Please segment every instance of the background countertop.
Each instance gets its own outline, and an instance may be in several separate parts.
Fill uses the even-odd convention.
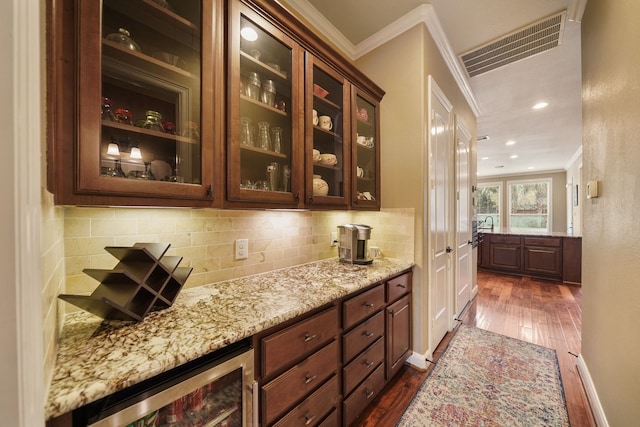
[[[365,266],[340,263],[337,258],[333,258],[252,276],[183,290],[171,308],[151,313],[140,322],[106,321],[86,312],[77,312],[66,316],[58,350],[56,365],[45,409],[47,419],[56,417],[192,360],[262,331],[411,268],[414,262],[388,258],[375,259],[372,265]]]

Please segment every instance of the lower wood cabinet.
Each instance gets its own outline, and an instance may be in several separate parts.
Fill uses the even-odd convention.
[[[411,353],[411,306],[412,272],[408,271],[332,303],[325,307],[254,336],[253,340],[256,353],[256,377],[259,387],[260,426],[349,426],[355,423],[404,364]]]
[[[478,267],[482,269],[563,281],[571,283],[581,283],[581,237],[528,236],[484,234],[481,238],[478,254]]]

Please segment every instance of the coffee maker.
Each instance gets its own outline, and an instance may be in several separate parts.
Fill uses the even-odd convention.
[[[373,263],[373,259],[368,258],[368,241],[370,238],[372,226],[358,224],[347,224],[338,226],[338,252],[340,262],[365,265]]]

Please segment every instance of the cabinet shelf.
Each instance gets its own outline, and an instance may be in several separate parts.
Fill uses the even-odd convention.
[[[187,85],[192,84],[197,82],[197,77],[193,74],[187,71],[140,52],[131,50],[115,42],[105,39],[102,40],[103,54],[106,56],[122,63],[128,64],[147,71],[152,70],[154,74],[170,81],[181,81]]]
[[[129,132],[161,139],[174,142],[181,142],[185,143],[196,144],[200,141],[190,138],[161,132],[143,128],[126,124],[116,122],[106,121],[102,121],[102,126],[122,130]]]
[[[288,75],[270,65],[256,59],[250,55],[240,50],[240,56],[242,60],[254,65],[258,70],[267,72],[271,75],[276,77],[286,82],[288,79]]]
[[[314,94],[314,101],[317,101],[330,107],[338,111],[342,111],[342,107],[326,98],[320,97]]]
[[[313,126],[314,130],[331,136],[340,140],[336,142],[342,142],[342,136],[335,132],[331,130],[327,130],[319,126],[315,125]]]
[[[260,156],[265,156],[275,158],[287,159],[288,157],[286,154],[274,152],[275,151],[261,149],[256,147],[245,145],[241,145],[240,147],[243,151],[256,154]]]
[[[245,95],[240,95],[240,99],[243,101],[265,110],[266,110],[272,113],[275,113],[281,116],[286,117],[287,117],[287,113],[275,108],[269,105],[249,97]]]
[[[328,170],[339,171],[343,170],[340,167],[331,165],[326,165],[319,163],[314,163],[313,166],[316,167]]]
[[[151,0],[129,1],[131,0],[112,0],[104,3],[110,8],[130,17],[141,17],[140,21],[146,25],[153,28],[166,36],[171,37],[184,44],[189,45],[196,39],[200,39],[200,28],[194,23],[182,16],[162,6]]]

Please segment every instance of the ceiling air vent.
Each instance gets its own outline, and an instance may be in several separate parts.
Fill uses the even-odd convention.
[[[497,40],[465,53],[460,56],[469,76],[473,77],[540,53],[558,46],[561,42],[565,22],[566,12],[562,12],[548,17],[517,30]]]

